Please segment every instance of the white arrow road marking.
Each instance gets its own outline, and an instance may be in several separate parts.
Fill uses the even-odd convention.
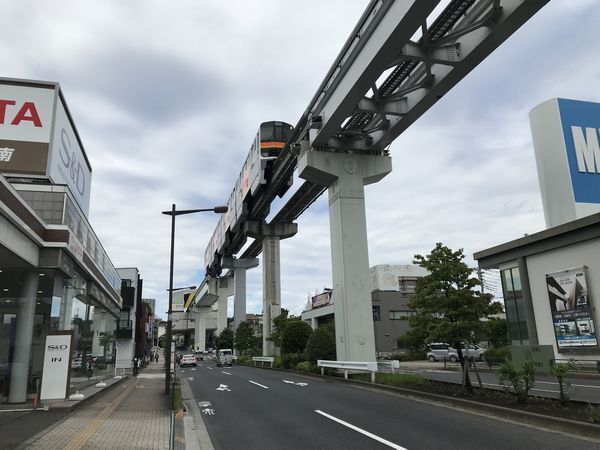
[[[194,381],[194,377],[187,377],[188,380],[193,381]]]
[[[367,431],[362,429],[342,420],[328,414],[319,410],[315,410],[315,412],[328,418],[347,427],[364,435],[379,442],[392,448],[398,450],[407,450],[407,449],[382,438]]]
[[[268,389],[268,387],[258,383],[251,380],[248,380],[249,382],[265,389]]]
[[[231,391],[227,385],[221,384],[220,384],[219,388],[216,388],[216,390],[223,391]]]
[[[281,380],[285,383],[289,384],[293,384],[295,385],[304,387],[307,386],[307,383],[301,382],[297,382],[286,380]]]
[[[198,370],[195,368],[190,369],[193,371]]]
[[[202,413],[206,415],[215,415],[215,410],[210,408],[207,408],[202,410]]]
[[[212,406],[210,401],[200,401],[202,402],[198,402],[198,406],[201,408],[209,407]]]
[[[220,372],[227,375],[231,375],[231,373],[223,371]]]

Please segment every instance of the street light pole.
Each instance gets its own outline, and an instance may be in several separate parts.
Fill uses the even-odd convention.
[[[166,333],[165,354],[166,371],[165,378],[165,394],[169,394],[171,390],[171,363],[172,331],[172,313],[173,291],[174,251],[175,227],[175,217],[178,215],[192,214],[193,213],[211,211],[215,213],[223,213],[227,212],[228,208],[227,206],[218,206],[213,208],[201,209],[182,210],[176,211],[176,204],[172,204],[172,209],[169,211],[162,211],[162,214],[169,215],[171,216],[171,231],[170,254],[169,287],[169,297],[167,325]]]

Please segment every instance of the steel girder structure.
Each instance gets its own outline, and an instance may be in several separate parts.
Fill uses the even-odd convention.
[[[314,149],[324,151],[370,154],[385,154],[389,145],[405,130],[550,0],[452,0],[428,27],[427,20],[440,1],[434,0],[372,0],[365,11],[298,123],[291,137],[274,166],[271,180],[250,209],[249,220],[266,220],[272,200],[287,188],[287,183],[295,170],[300,142],[305,141]],[[305,181],[270,223],[293,221],[324,192],[326,188]],[[254,257],[261,253],[260,242],[254,241],[241,257]],[[238,251],[245,242],[245,236],[233,236],[231,250]],[[413,36],[421,34],[418,40],[413,40]]]

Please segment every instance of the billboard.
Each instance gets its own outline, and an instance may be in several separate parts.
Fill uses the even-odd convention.
[[[593,311],[587,286],[586,273],[586,267],[581,267],[545,275],[548,296],[558,350],[589,348],[598,346],[597,334],[593,316]]]
[[[325,306],[329,304],[331,299],[331,291],[326,291],[324,292],[311,297],[311,300],[312,308],[315,308]]]
[[[600,213],[600,104],[576,100],[555,98],[536,106],[530,113],[530,121],[543,206],[547,226],[552,227],[596,213]]]
[[[72,121],[70,117],[58,84],[20,80],[0,79],[0,173],[16,176],[25,176],[48,177],[53,183],[67,185],[71,193],[86,216],[89,211],[90,187],[91,183],[91,169]]]

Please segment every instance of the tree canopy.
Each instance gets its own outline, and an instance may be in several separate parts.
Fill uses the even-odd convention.
[[[283,353],[297,353],[302,352],[305,350],[307,342],[312,333],[312,329],[309,324],[302,320],[296,319],[297,320],[292,320],[287,323],[283,331],[281,348]]]
[[[271,335],[268,339],[274,343],[276,347],[281,347],[282,345],[283,332],[287,323],[289,322],[288,314],[288,310],[282,307],[280,315],[273,318],[273,327]]]
[[[476,337],[485,330],[485,322],[481,320],[503,311],[500,303],[492,302],[492,297],[476,289],[481,283],[473,274],[473,269],[469,268],[464,261],[465,256],[462,249],[454,251],[438,242],[429,255],[415,255],[413,262],[430,271],[428,275],[417,280],[416,292],[409,302],[409,307],[417,312],[407,320],[412,328],[421,330],[429,342],[443,342],[451,344],[457,350],[461,364],[465,368],[461,349],[464,343],[475,343]],[[466,385],[470,390],[470,382],[466,375]]]
[[[249,350],[254,350],[257,346],[257,340],[254,334],[254,331],[248,322],[242,322],[238,327],[235,333],[234,340],[234,348],[239,351],[242,356]]]
[[[232,330],[228,328],[224,328],[221,332],[215,339],[215,344],[217,349],[233,349],[234,334]]]
[[[336,360],[336,353],[335,332],[332,321],[331,325],[329,324],[318,327],[311,335],[307,341],[306,350],[308,360],[312,363],[316,363],[318,359],[325,360]]]

